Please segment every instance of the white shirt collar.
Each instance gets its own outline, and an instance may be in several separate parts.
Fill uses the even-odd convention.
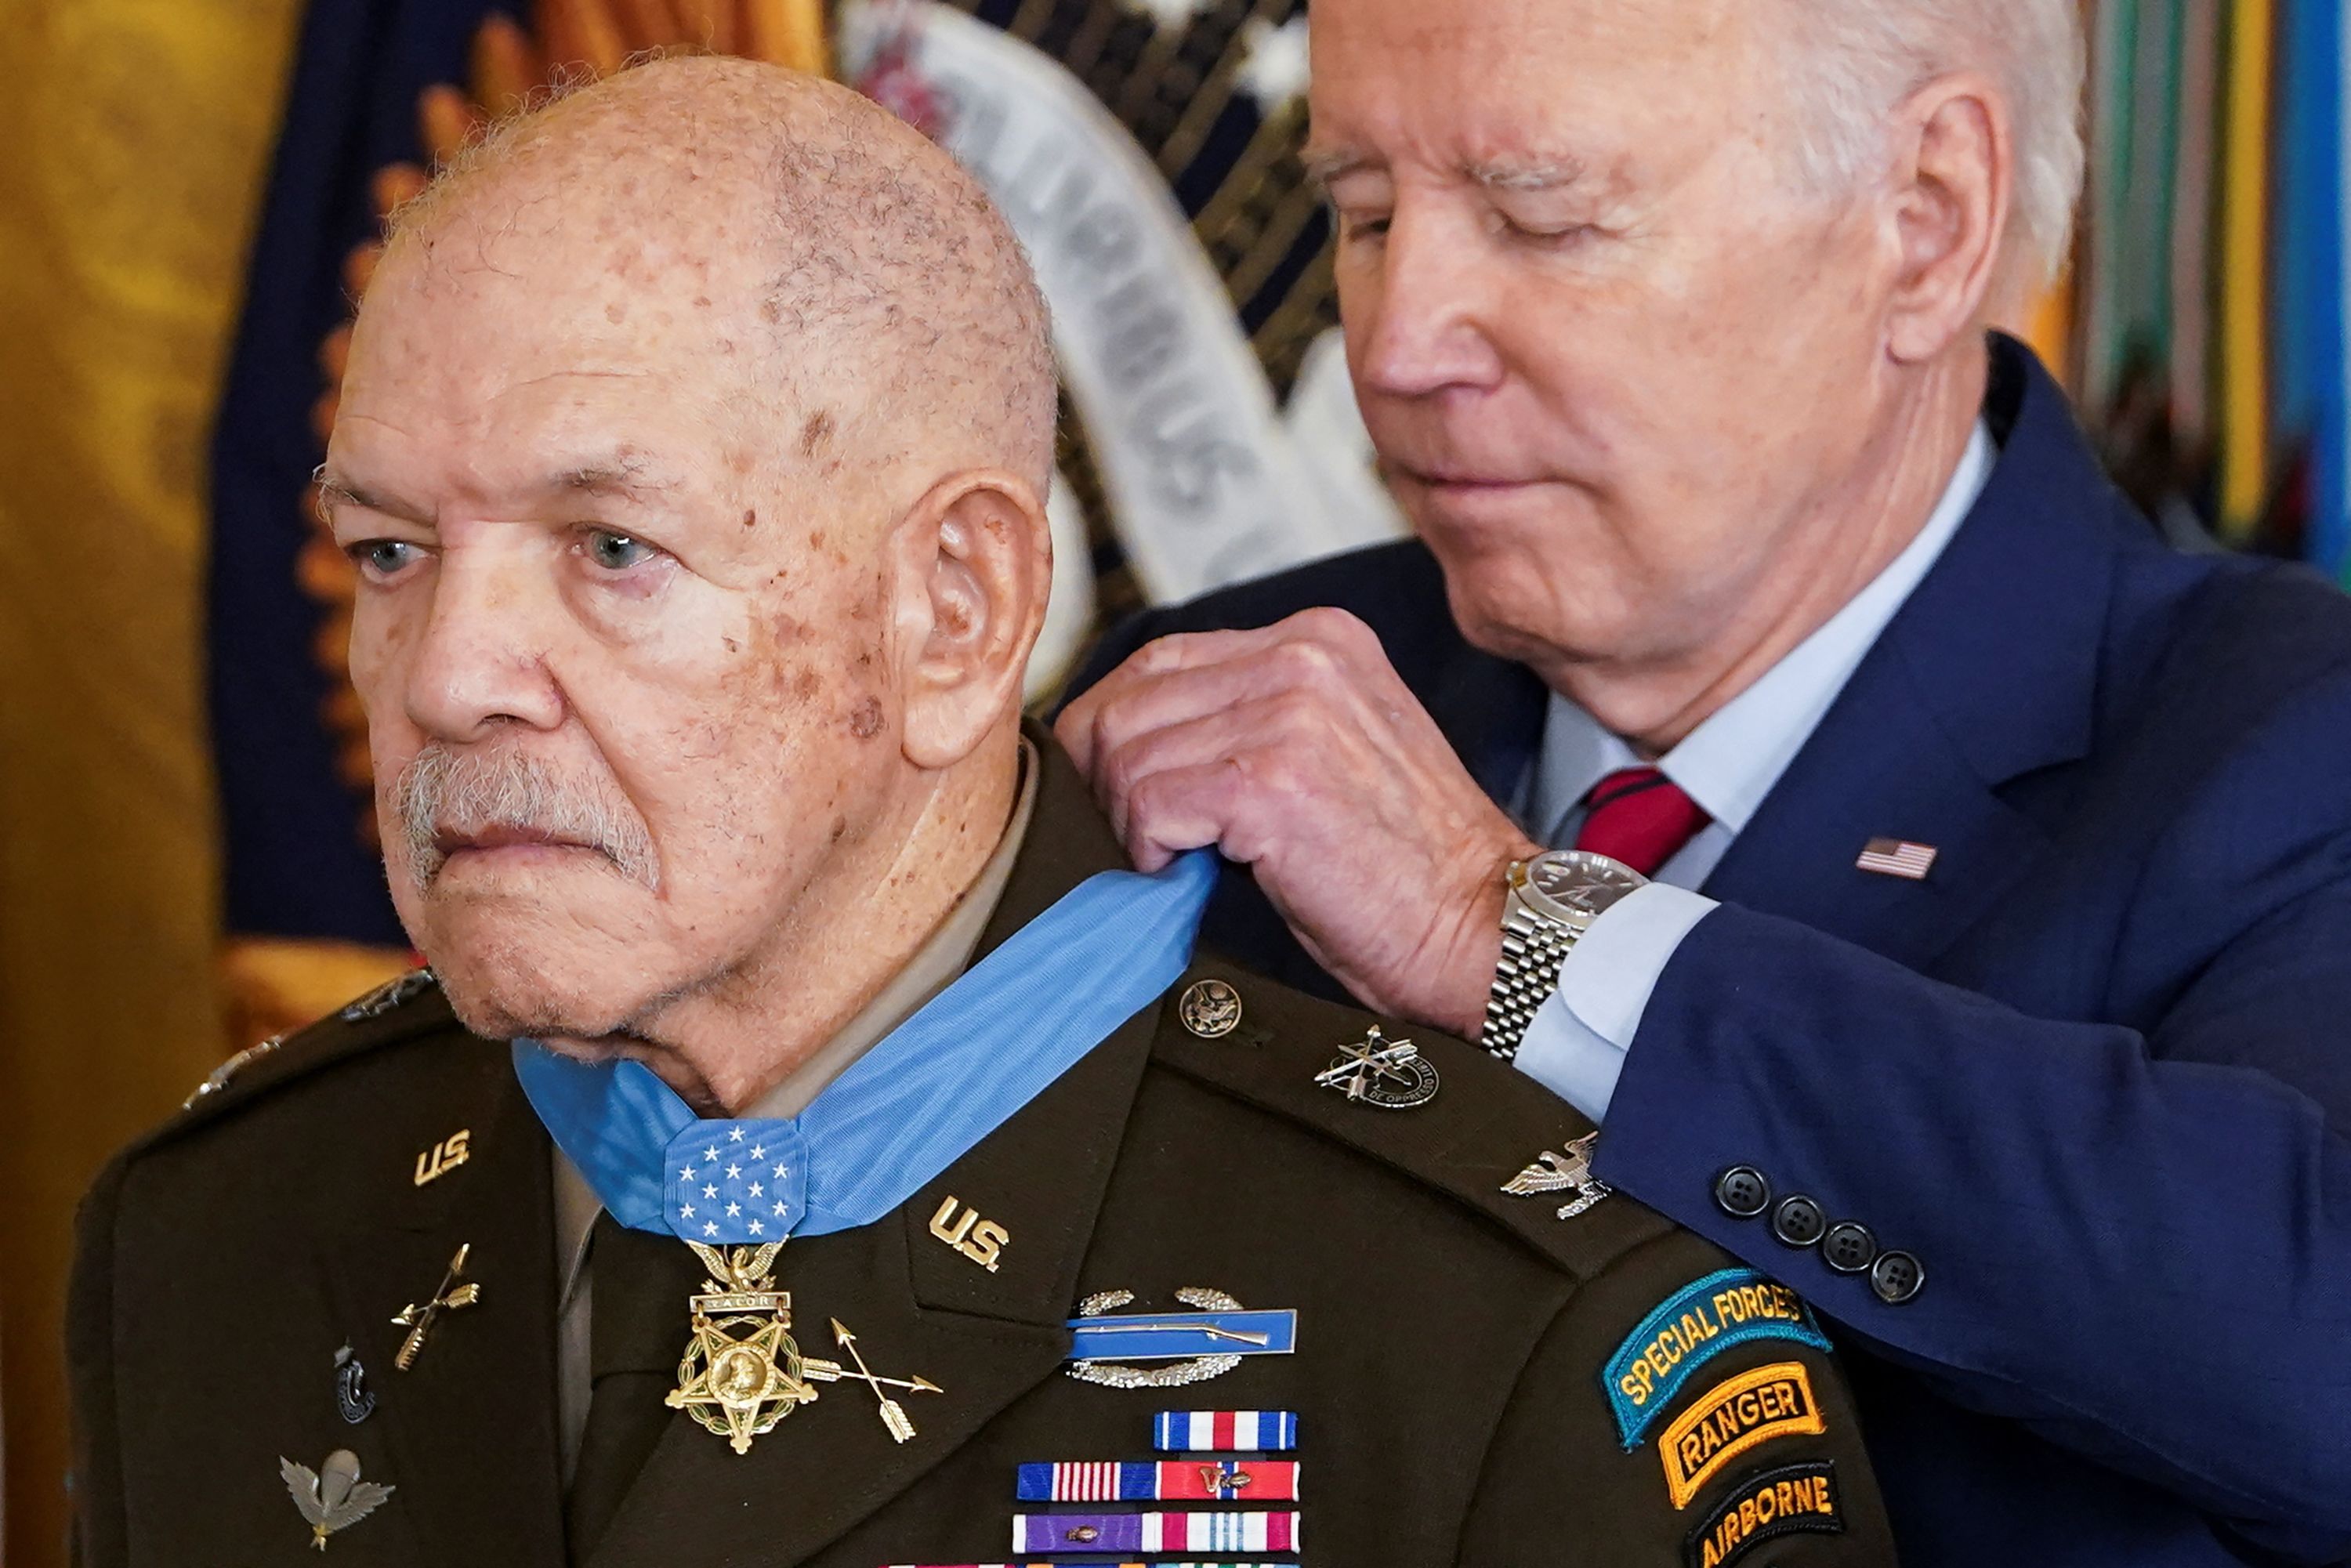
[[[1830,619],[1656,763],[1659,769],[1730,834],[1742,830],[1810,737],[1879,635],[1941,555],[1989,482],[1998,454],[1987,428],[1980,421],[1946,490],[1918,534],[1892,562]],[[1548,704],[1543,738],[1527,791],[1523,821],[1538,836],[1552,831],[1602,778],[1641,762],[1632,747],[1574,703],[1554,692]]]

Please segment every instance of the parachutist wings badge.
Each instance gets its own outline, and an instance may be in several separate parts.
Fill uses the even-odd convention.
[[[360,1461],[350,1450],[337,1450],[327,1457],[319,1472],[281,1457],[281,1473],[295,1506],[312,1529],[314,1547],[323,1552],[329,1535],[359,1521],[386,1500],[396,1488],[361,1480]]]
[[[1612,1188],[1593,1177],[1589,1164],[1598,1135],[1596,1132],[1568,1143],[1565,1155],[1546,1150],[1499,1189],[1511,1196],[1537,1196],[1573,1190],[1575,1196],[1556,1212],[1560,1219],[1574,1218],[1611,1194]]]

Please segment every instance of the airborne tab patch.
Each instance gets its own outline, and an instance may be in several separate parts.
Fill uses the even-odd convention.
[[[1822,1434],[1825,1428],[1804,1366],[1797,1362],[1771,1364],[1737,1375],[1715,1386],[1668,1426],[1661,1436],[1658,1448],[1673,1507],[1682,1510],[1726,1464],[1761,1444],[1785,1437]]]
[[[1843,1533],[1845,1528],[1832,1461],[1811,1461],[1755,1472],[1738,1479],[1733,1490],[1688,1536],[1685,1547],[1685,1568],[1727,1568],[1757,1543],[1794,1532]]]
[[[1626,1451],[1635,1448],[1687,1380],[1708,1361],[1740,1344],[1770,1339],[1794,1341],[1824,1351],[1831,1347],[1808,1308],[1794,1291],[1748,1268],[1719,1270],[1692,1282],[1660,1304],[1630,1333],[1606,1363],[1601,1378]]]

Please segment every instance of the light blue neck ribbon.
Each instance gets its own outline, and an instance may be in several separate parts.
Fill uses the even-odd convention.
[[[639,1061],[580,1062],[525,1039],[511,1045],[516,1075],[544,1126],[614,1218],[626,1227],[716,1246],[818,1235],[872,1223],[896,1209],[1172,985],[1184,971],[1220,862],[1211,851],[1189,852],[1156,875],[1109,871],[1088,879],[1014,935],[859,1059],[794,1119],[703,1119]]]

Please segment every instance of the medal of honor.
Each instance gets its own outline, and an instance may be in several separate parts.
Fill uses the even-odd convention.
[[[790,1294],[777,1289],[772,1268],[787,1239],[871,1225],[899,1207],[1184,973],[1200,915],[1217,876],[1216,857],[1196,851],[1155,876],[1113,871],[1087,879],[884,1038],[793,1118],[703,1118],[640,1061],[577,1062],[526,1038],[511,1044],[516,1074],[540,1121],[612,1217],[632,1230],[670,1233],[691,1247],[708,1276],[689,1300],[692,1335],[665,1402],[743,1453],[799,1406],[817,1400],[816,1383],[863,1381],[893,1442],[913,1439],[916,1427],[891,1391],[941,1393],[927,1378],[874,1374],[854,1333],[834,1318],[835,1343],[853,1365],[803,1355],[790,1336]],[[1033,998],[1042,976],[1089,977],[1089,984],[1048,987],[1060,998],[1040,1042]]]
[[[796,1408],[819,1397],[808,1380],[808,1367],[790,1335],[789,1293],[775,1290],[770,1271],[783,1243],[736,1248],[726,1253],[695,1241],[689,1244],[710,1273],[705,1291],[691,1298],[693,1336],[679,1364],[679,1385],[664,1397],[667,1406],[684,1411],[710,1432],[726,1437],[737,1454],[747,1453],[754,1438],[770,1430]]]

